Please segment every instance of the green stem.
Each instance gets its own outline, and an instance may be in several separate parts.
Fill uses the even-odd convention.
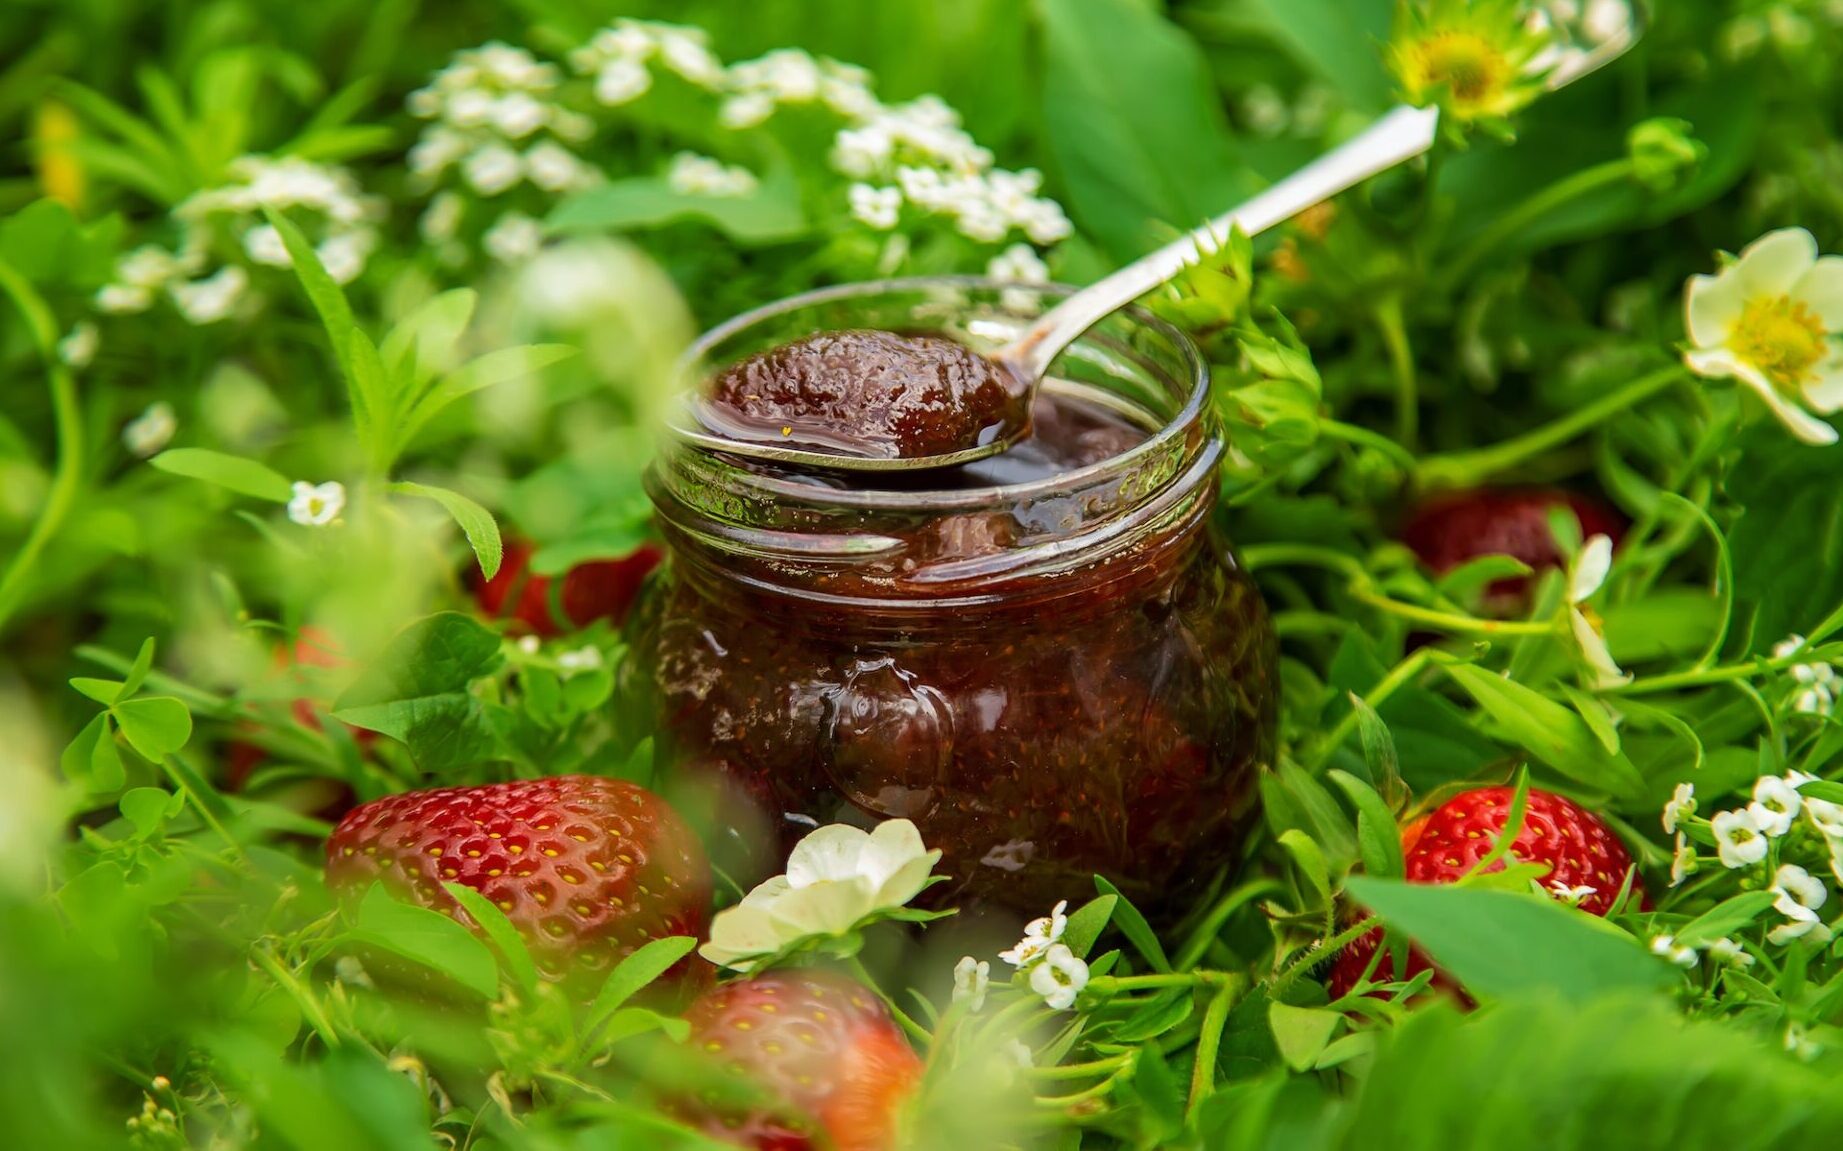
[[[0,260],[0,287],[26,318],[46,367],[54,414],[57,455],[54,474],[43,508],[17,553],[0,576],[0,633],[4,630],[23,599],[27,579],[42,552],[62,526],[76,500],[84,464],[82,417],[75,381],[67,367],[57,358],[55,338],[48,310],[28,282],[6,263]]]
[[[1268,988],[1269,997],[1278,1000],[1282,991],[1298,976],[1318,963],[1336,953],[1380,924],[1381,920],[1376,917],[1369,917],[1355,925],[1325,940],[1304,954],[1276,978]]]
[[[1186,1115],[1187,1126],[1194,1124],[1199,1107],[1213,1090],[1217,1058],[1221,1039],[1230,1011],[1237,997],[1237,988],[1226,983],[1217,992],[1206,1009],[1197,1045]]]
[[[1047,1080],[1081,1078],[1093,1075],[1108,1075],[1120,1069],[1133,1057],[1128,1053],[1076,1064],[1067,1064],[1029,1069],[1029,1074],[1034,1078]]]
[[[1749,679],[1813,660],[1811,652],[1812,644],[1808,643],[1801,652],[1780,659],[1758,659],[1744,663],[1660,676],[1642,678],[1628,684],[1609,687],[1606,691],[1626,695],[1635,695],[1655,693]]]
[[[1328,418],[1319,419],[1317,426],[1320,434],[1327,438],[1369,447],[1386,454],[1407,471],[1412,471],[1416,464],[1416,458],[1412,453],[1393,440],[1363,427]]]
[[[1558,446],[1604,423],[1610,416],[1633,406],[1686,377],[1684,367],[1673,364],[1643,377],[1538,429],[1498,444],[1476,450],[1424,457],[1415,471],[1416,485],[1425,488],[1473,486],[1542,452]]]
[[[1241,977],[1237,973],[1209,970],[1193,970],[1185,972],[1158,973],[1129,976],[1104,976],[1093,979],[1088,985],[1090,990],[1108,994],[1125,991],[1177,987],[1217,986],[1231,985]]]
[[[1235,890],[1217,902],[1177,953],[1172,965],[1180,972],[1190,970],[1200,961],[1226,921],[1238,910],[1259,896],[1281,890],[1281,885],[1274,879],[1262,879]]]
[[[1412,351],[1407,334],[1399,295],[1389,295],[1376,305],[1375,318],[1387,351],[1395,386],[1396,424],[1396,441],[1411,453],[1418,436],[1418,380]]]
[[[1622,157],[1574,173],[1533,194],[1500,216],[1482,231],[1465,250],[1447,266],[1440,279],[1439,287],[1449,290],[1461,281],[1486,255],[1536,221],[1575,200],[1606,187],[1623,183],[1632,177],[1635,165],[1631,159]]]
[[[1378,708],[1401,687],[1420,673],[1431,659],[1432,649],[1421,648],[1406,657],[1387,673],[1363,698],[1372,709]],[[1315,750],[1311,765],[1314,770],[1323,766],[1350,735],[1360,722],[1360,711],[1353,706],[1326,735]]]
[[[1349,593],[1361,602],[1390,614],[1451,633],[1496,636],[1543,636],[1556,634],[1556,627],[1549,623],[1492,620],[1458,615],[1405,603],[1377,593],[1362,585],[1350,587]]]

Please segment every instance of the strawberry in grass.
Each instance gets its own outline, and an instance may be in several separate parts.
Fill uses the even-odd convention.
[[[345,896],[356,896],[380,879],[397,896],[462,918],[458,904],[441,884],[461,883],[496,903],[526,938],[541,972],[575,989],[591,991],[616,962],[651,940],[678,935],[703,936],[708,926],[712,889],[711,871],[699,842],[678,814],[653,792],[619,780],[577,775],[406,793],[373,801],[350,812],[327,840],[327,885]]]
[[[479,581],[476,568],[473,579],[474,595],[482,611],[490,617],[509,620],[517,627],[544,637],[556,636],[605,618],[617,625],[624,621],[644,580],[662,558],[659,549],[645,544],[621,559],[591,561],[572,567],[559,581],[529,571],[533,547],[525,542],[508,542],[500,570],[490,581]]]
[[[1550,869],[1541,881],[1548,890],[1592,915],[1605,916],[1612,910],[1628,874],[1632,875],[1633,893],[1642,904],[1648,902],[1627,849],[1601,818],[1570,800],[1551,792],[1529,789],[1522,827],[1508,850],[1517,862],[1545,864]],[[1516,789],[1501,786],[1465,791],[1403,829],[1405,877],[1411,883],[1448,884],[1463,878],[1494,847],[1509,818]],[[1326,986],[1334,1000],[1350,992],[1362,977],[1384,938],[1380,927],[1357,939],[1338,956]],[[1372,983],[1406,980],[1434,966],[1419,948],[1409,947],[1406,972],[1398,977],[1388,956],[1383,956],[1370,976]],[[1503,870],[1502,859],[1488,869]],[[1442,975],[1435,981],[1450,987]]]
[[[1568,507],[1579,520],[1582,539],[1605,534],[1617,545],[1624,533],[1625,520],[1613,509],[1597,499],[1558,489],[1478,489],[1440,497],[1418,507],[1400,531],[1400,538],[1435,574],[1442,574],[1482,556],[1500,554],[1516,559],[1538,572],[1562,567],[1566,560],[1549,526],[1549,515],[1552,509]],[[1527,580],[1510,579],[1493,582],[1487,595],[1497,611],[1514,611],[1527,591]]]
[[[891,1151],[896,1145],[900,1109],[915,1091],[923,1066],[876,994],[852,980],[822,971],[782,969],[722,984],[704,993],[686,1013],[692,1029],[687,1047],[736,1076],[733,1097],[761,1100],[759,1107],[726,1102],[714,1091],[681,1108],[687,1118],[712,1136],[760,1151]]]

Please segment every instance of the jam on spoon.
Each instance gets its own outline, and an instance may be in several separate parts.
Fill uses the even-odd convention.
[[[724,368],[715,378],[699,416],[708,429],[731,440],[786,445],[857,459],[903,459],[943,456],[990,443],[1028,425],[1029,391],[1006,367],[946,337],[859,329],[816,334],[762,352]]]

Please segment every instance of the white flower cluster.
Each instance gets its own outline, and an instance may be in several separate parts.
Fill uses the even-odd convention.
[[[1798,788],[1815,781],[1813,776],[1794,771],[1782,776],[1762,776],[1755,781],[1751,802],[1745,807],[1718,812],[1709,820],[1720,863],[1730,869],[1751,868],[1766,859],[1773,843],[1791,833],[1802,817],[1827,845],[1832,873],[1843,883],[1843,805],[1803,795]],[[1800,937],[1826,942],[1833,932],[1818,913],[1829,897],[1824,882],[1796,864],[1782,863],[1775,871],[1771,889],[1778,897],[1773,906],[1785,920],[1768,932],[1769,942],[1782,945]],[[1696,811],[1693,784],[1680,784],[1662,812],[1664,830],[1677,834],[1672,870],[1673,887],[1696,868],[1694,855],[1681,828]]]
[[[1012,948],[1000,954],[1000,958],[1027,975],[1031,990],[1043,998],[1046,1005],[1055,1010],[1070,1009],[1091,978],[1088,965],[1061,941],[1067,927],[1067,901],[1060,901],[1048,916],[1027,923],[1024,937]]]
[[[1792,699],[1792,709],[1799,714],[1826,717],[1833,713],[1837,693],[1843,690],[1834,667],[1828,662],[1814,661],[1794,665],[1789,668],[1789,673],[1797,687]],[[1794,634],[1775,646],[1772,651],[1774,659],[1784,659],[1799,654],[1806,646],[1805,637]]]
[[[410,172],[426,186],[434,186],[453,170],[473,193],[490,199],[527,182],[548,194],[571,191],[595,182],[599,174],[571,150],[592,136],[594,125],[587,117],[563,107],[554,97],[561,77],[555,65],[537,60],[527,50],[495,42],[460,53],[423,88],[411,93],[406,104],[412,115],[431,122],[407,156]],[[425,217],[424,233],[437,232],[431,239],[446,239],[441,229]]]
[[[760,186],[757,178],[745,168],[727,165],[713,158],[690,152],[680,152],[673,159],[666,173],[667,185],[678,194],[724,198],[745,197],[752,194]]]
[[[261,218],[263,207],[288,212],[316,242],[316,256],[336,282],[348,283],[361,274],[378,240],[375,222],[384,214],[381,200],[364,194],[349,170],[292,157],[248,155],[231,162],[226,183],[193,194],[174,209],[173,216],[182,229],[179,251],[144,244],[119,260],[113,280],[97,293],[94,303],[104,313],[144,312],[162,291],[189,322],[203,325],[230,317],[244,298],[250,282],[247,270],[238,263],[224,263],[210,275],[200,275],[212,261],[212,239],[226,233],[252,263],[283,268],[293,264],[278,232]]]
[[[1000,243],[1015,229],[1040,246],[1066,239],[1072,228],[1059,203],[1039,196],[1043,176],[1033,169],[1014,172],[993,168],[993,155],[962,129],[959,114],[937,97],[926,96],[902,105],[878,106],[836,135],[831,159],[836,169],[855,181],[848,192],[852,214],[869,228],[893,230],[905,203],[926,214],[951,217],[960,233],[982,243]]]
[[[865,69],[824,58],[816,59],[801,49],[777,49],[758,58],[733,65],[725,75],[726,98],[719,112],[719,123],[735,131],[752,127],[770,119],[781,105],[821,105],[837,114],[856,120],[874,114],[879,106],[870,88],[871,76]]]
[[[639,98],[651,89],[654,80],[650,65],[654,62],[697,87],[712,91],[724,89],[726,77],[721,64],[708,48],[706,33],[696,28],[621,18],[595,34],[589,43],[570,52],[569,63],[578,74],[593,77],[595,99],[605,106],[619,106]]]

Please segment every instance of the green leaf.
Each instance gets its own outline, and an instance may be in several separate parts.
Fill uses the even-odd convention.
[[[393,398],[401,410],[408,410],[430,381],[453,366],[457,346],[471,319],[477,304],[477,292],[463,288],[444,292],[436,296],[392,329],[380,346],[380,355],[392,385]]]
[[[1140,1049],[1133,1076],[1132,1086],[1145,1110],[1144,1120],[1151,1120],[1150,1127],[1160,1138],[1150,1146],[1167,1145],[1163,1136],[1180,1130],[1183,1120],[1184,1098],[1177,1079],[1157,1043],[1148,1043]]]
[[[1469,715],[1443,696],[1413,684],[1402,685],[1375,710],[1387,725],[1397,752],[1404,781],[1415,791],[1428,791],[1456,780],[1471,778],[1485,765],[1501,756],[1501,750],[1473,726]],[[1348,706],[1344,693],[1366,696],[1388,674],[1389,668],[1378,659],[1369,640],[1353,628],[1347,632],[1329,669],[1328,684],[1340,691],[1322,722],[1328,726],[1341,719],[1341,708]]]
[[[1085,959],[1109,924],[1115,908],[1119,901],[1116,895],[1101,895],[1093,899],[1069,916],[1062,941],[1078,957]]]
[[[1822,801],[1836,803],[1843,803],[1843,783],[1827,780],[1815,780],[1800,785],[1797,789],[1801,795]]]
[[[1336,1033],[1343,1019],[1342,1013],[1320,1008],[1298,1007],[1274,1000],[1269,1006],[1269,1022],[1276,1045],[1284,1061],[1295,1071],[1303,1072],[1313,1067]]]
[[[1125,1043],[1140,1043],[1165,1034],[1194,1014],[1196,998],[1189,988],[1173,988],[1154,996],[1119,1025],[1108,1037],[1110,1042]]]
[[[1688,947],[1700,947],[1750,924],[1774,904],[1778,896],[1770,890],[1744,892],[1729,898],[1685,925],[1675,933],[1675,941],[1680,945]]]
[[[266,204],[262,210],[267,221],[281,236],[297,278],[321,320],[336,360],[345,378],[356,431],[362,444],[372,444],[380,414],[372,406],[369,393],[354,372],[350,357],[351,338],[359,329],[342,290],[325,270],[313,246],[290,219]]]
[[[1567,697],[1576,714],[1582,718],[1603,750],[1610,754],[1617,754],[1620,750],[1620,738],[1605,704],[1592,695],[1569,683],[1560,683],[1559,688],[1563,695]]]
[[[679,193],[662,177],[636,177],[613,181],[579,192],[560,203],[546,219],[547,229],[556,233],[617,232],[653,229],[684,221],[704,222],[741,244],[760,247],[804,238],[811,229],[801,209],[798,186],[790,176],[766,178],[754,194],[732,198]]]
[[[485,998],[494,998],[498,990],[498,965],[490,949],[466,927],[448,915],[392,899],[381,884],[374,884],[361,900],[351,937],[436,970]]]
[[[538,975],[535,963],[523,938],[499,906],[473,888],[454,882],[444,882],[443,886],[456,900],[493,943],[518,987],[529,993],[537,986]]]
[[[1635,941],[1607,923],[1538,896],[1449,885],[1421,885],[1354,875],[1346,885],[1352,897],[1427,950],[1440,966],[1454,975],[1474,996],[1496,998],[1547,991],[1581,1002],[1622,989],[1662,988],[1676,981],[1674,973]]]
[[[181,750],[189,740],[192,732],[192,718],[184,703],[173,697],[151,697],[125,701],[114,705],[111,711],[124,736],[137,753],[154,763],[161,763],[166,756]]]
[[[149,636],[143,643],[124,678],[120,695],[116,698],[127,698],[139,691],[151,670],[155,651],[155,639]]]
[[[1118,901],[1113,912],[1114,922],[1157,973],[1169,973],[1172,969],[1160,943],[1143,914],[1106,878],[1096,875],[1093,880],[1100,894],[1116,896]]]
[[[71,687],[91,700],[106,706],[113,703],[127,694],[124,681],[85,677],[74,677],[68,681]]]
[[[336,701],[333,715],[345,722],[392,736],[406,744],[424,771],[440,772],[492,757],[498,745],[482,702],[468,691],[469,684],[492,671],[500,661],[500,636],[466,615],[444,611],[411,624],[390,641],[377,663]]]
[[[135,828],[138,837],[144,839],[152,835],[183,807],[183,797],[157,787],[137,787],[125,792],[118,801],[118,807],[122,814]]]
[[[445,508],[463,531],[476,556],[483,576],[490,581],[498,572],[503,558],[503,546],[498,526],[492,514],[479,504],[449,489],[405,481],[389,484],[389,491],[433,500]]]
[[[126,771],[111,727],[105,722],[97,737],[90,760],[90,778],[95,790],[102,792],[114,792],[126,784]]]
[[[407,415],[394,441],[398,451],[406,446],[423,427],[441,411],[461,398],[497,384],[527,376],[547,366],[577,354],[576,348],[558,343],[509,347],[482,355],[442,378],[417,402]]]
[[[1333,770],[1328,773],[1330,779],[1342,789],[1356,807],[1359,849],[1365,870],[1372,875],[1385,878],[1396,878],[1404,874],[1404,864],[1399,827],[1393,813],[1378,793],[1363,781],[1341,770]]]
[[[284,476],[254,460],[206,449],[181,448],[164,451],[148,461],[154,468],[172,474],[205,481],[251,497],[282,503],[288,502],[292,494],[291,484]]]
[[[1728,493],[1744,510],[1729,533],[1737,602],[1754,616],[1751,652],[1764,653],[1791,633],[1806,634],[1843,601],[1843,501],[1835,498],[1836,477],[1843,474],[1843,444],[1819,447],[1793,442],[1775,420],[1764,420],[1740,437],[1742,455],[1726,481]]]
[[[94,791],[112,791],[120,788],[126,778],[114,780],[113,786],[108,786],[100,779],[96,764],[99,743],[112,741],[107,713],[101,713],[92,718],[67,745],[61,754],[61,768],[65,776],[72,781],[91,783]],[[115,762],[119,769],[120,763],[118,756]]]
[[[1478,557],[1448,571],[1439,577],[1435,586],[1441,594],[1456,600],[1466,600],[1497,581],[1525,577],[1531,574],[1533,569],[1521,561],[1506,555],[1491,554]]]
[[[1326,907],[1331,901],[1330,870],[1323,852],[1311,837],[1299,829],[1289,829],[1278,836],[1278,842],[1289,854],[1297,871],[1305,879],[1310,890],[1316,897],[1314,907]]]
[[[1047,147],[1074,218],[1118,260],[1131,259],[1169,236],[1170,230],[1186,230],[1227,210],[1257,189],[1258,182],[1235,154],[1217,90],[1195,42],[1150,5],[1132,0],[1043,0],[1042,9],[1044,65],[1041,103]]]
[[[654,982],[689,954],[697,945],[697,939],[689,936],[673,936],[653,940],[632,952],[611,971],[590,1009],[587,1026],[591,1028],[612,1016],[637,993]]]
[[[1447,673],[1484,709],[1506,734],[1538,760],[1567,777],[1622,797],[1632,795],[1643,787],[1642,777],[1623,753],[1609,753],[1598,740],[1589,724],[1578,713],[1524,686],[1476,666],[1457,664],[1447,666]]]
[[[664,1032],[674,1043],[683,1043],[689,1035],[691,1026],[686,1019],[660,1013],[646,1008],[628,1006],[614,1011],[600,1031],[599,1045],[605,1047],[630,1037],[656,1030]]]
[[[1393,802],[1400,802],[1406,799],[1407,790],[1401,779],[1398,754],[1389,728],[1377,712],[1367,701],[1353,693],[1348,693],[1349,702],[1358,719],[1360,741],[1371,777],[1385,798]]]

